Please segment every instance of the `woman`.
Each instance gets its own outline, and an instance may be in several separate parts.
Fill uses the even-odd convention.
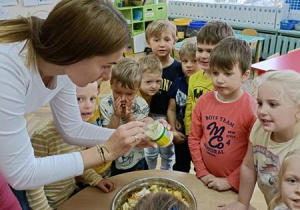
[[[129,41],[130,37],[129,29],[125,19],[107,0],[61,0],[50,13],[46,20],[42,20],[35,17],[4,21],[0,22],[0,116],[0,170],[8,182],[13,188],[22,190],[44,185],[73,176],[81,175],[83,170],[114,160],[135,146],[153,146],[143,133],[145,124],[141,122],[133,122],[120,127],[116,130],[105,129],[82,122],[77,103],[75,86],[85,86],[89,83],[99,79],[108,80],[110,76],[111,67],[118,61]],[[40,158],[35,158],[26,126],[24,115],[44,105],[50,101],[52,113],[60,133],[68,143],[90,147],[100,143],[100,147],[93,147],[85,151],[63,155]]]

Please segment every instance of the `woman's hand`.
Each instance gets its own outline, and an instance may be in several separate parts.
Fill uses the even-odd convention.
[[[138,146],[139,147],[155,147],[156,144],[148,138],[145,134],[145,123],[137,121],[133,121],[123,125],[119,126],[116,130],[111,136],[104,144],[104,146],[107,150],[105,154],[106,161],[112,161],[118,158],[123,155],[127,152],[134,147]]]

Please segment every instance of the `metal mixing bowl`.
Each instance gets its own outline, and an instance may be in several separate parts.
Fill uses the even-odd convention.
[[[114,197],[113,202],[112,200],[111,210],[116,210],[122,206],[132,193],[140,190],[145,187],[149,187],[153,185],[157,185],[167,187],[173,188],[175,190],[181,191],[184,197],[189,205],[189,209],[193,210],[197,210],[197,203],[195,198],[191,191],[189,189],[179,182],[175,180],[167,178],[159,177],[147,177],[149,178],[144,178],[136,180],[128,184],[121,189],[119,191]]]

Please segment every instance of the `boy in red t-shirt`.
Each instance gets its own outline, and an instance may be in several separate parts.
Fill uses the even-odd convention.
[[[196,176],[210,188],[220,191],[231,189],[235,191],[239,191],[239,182],[240,168],[248,147],[250,131],[256,119],[255,113],[256,101],[247,92],[243,91],[241,87],[243,82],[248,79],[250,71],[251,59],[251,49],[245,41],[232,37],[228,37],[221,41],[214,49],[211,54],[210,61],[210,68],[209,72],[211,76],[215,90],[202,95],[197,102],[193,111],[191,130],[188,141],[191,154],[196,170]]]

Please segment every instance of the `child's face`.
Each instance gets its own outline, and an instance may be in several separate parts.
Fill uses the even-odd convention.
[[[285,161],[281,182],[281,191],[282,199],[286,206],[291,210],[300,209],[300,164],[299,166],[300,157],[296,155],[288,158],[289,159]]]
[[[127,87],[122,86],[121,84],[116,82],[112,82],[111,87],[114,100],[115,102],[118,98],[121,102],[121,106],[124,110],[127,104],[127,103],[131,103],[134,99],[138,91],[138,88],[134,89],[131,89]]]
[[[90,83],[85,87],[77,87],[77,98],[80,111],[83,122],[84,120],[86,123],[93,114],[96,108],[96,100],[98,92],[97,86],[97,82],[92,82],[94,83]]]
[[[143,73],[143,77],[140,88],[140,91],[148,95],[148,96],[152,96],[157,93],[160,88],[162,81],[162,72],[157,72],[151,73],[146,71],[146,72]]]
[[[166,57],[170,56],[170,54],[174,46],[176,40],[175,40],[172,35],[172,31],[169,27],[167,30],[162,33],[159,37],[151,37],[149,41],[148,42],[149,46],[152,50],[155,56],[160,57]]]
[[[209,44],[197,43],[197,49],[196,56],[198,63],[199,63],[202,70],[207,71],[209,70],[210,58],[210,54],[213,49],[215,46],[216,45]]]
[[[199,70],[200,70],[200,66],[195,57],[187,56],[183,57],[181,59],[183,73],[188,77],[189,77],[193,74]]]
[[[280,86],[272,84],[268,82],[259,87],[257,97],[258,107],[257,111],[257,115],[264,129],[265,130],[271,132],[276,132],[279,136],[283,137],[289,136],[293,134],[296,121],[296,117],[297,109],[295,104],[282,90]]]
[[[218,95],[220,99],[225,101],[229,101],[237,99],[240,95],[241,86],[243,82],[247,79],[249,75],[249,71],[246,71],[243,75],[238,65],[235,65],[232,70],[228,71],[219,70],[214,68],[211,72],[211,76],[214,88],[218,93]]]

